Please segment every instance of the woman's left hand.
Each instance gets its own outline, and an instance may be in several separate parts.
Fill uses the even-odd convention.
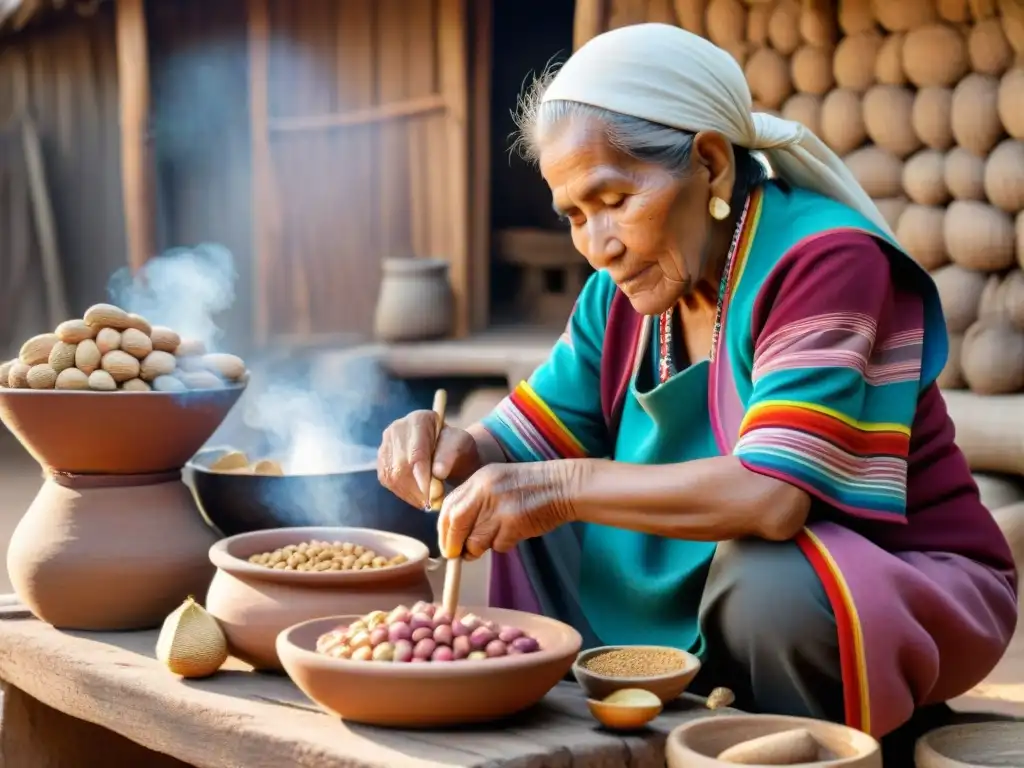
[[[491,464],[477,471],[465,482],[453,490],[444,501],[438,522],[439,542],[442,553],[450,559],[462,555],[467,560],[477,559],[490,549],[507,553],[523,540],[542,535],[573,519],[572,500],[575,480],[574,461],[542,461],[540,462]]]

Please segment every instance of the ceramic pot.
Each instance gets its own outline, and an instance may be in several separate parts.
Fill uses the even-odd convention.
[[[202,595],[209,584],[214,570],[206,554],[215,537],[196,509],[178,471],[153,475],[115,476],[50,475],[13,533],[7,555],[8,572],[15,592],[37,617],[61,629],[94,630],[133,630],[157,627],[189,594]]]
[[[443,337],[450,332],[453,316],[453,301],[448,276],[448,262],[438,259],[396,258],[384,260],[382,280],[375,313],[374,328],[375,335],[379,340],[392,342],[422,340]]]
[[[925,735],[918,740],[915,751],[915,763],[918,768],[983,768],[987,766],[1024,766],[1024,727],[1017,721],[967,723],[940,728]]]
[[[390,610],[399,605],[431,600],[433,595],[427,576],[429,562],[427,546],[406,536],[367,529],[335,527],[307,527],[303,528],[283,528],[245,533],[219,541],[210,548],[209,557],[217,569],[207,595],[205,607],[220,622],[233,655],[258,669],[278,671],[282,668],[275,645],[278,634],[287,627],[316,618],[338,614],[363,615],[374,610]],[[311,572],[277,570],[249,563],[248,557],[312,539],[349,542],[362,545],[388,557],[401,553],[408,559],[404,564],[377,570]]]
[[[743,742],[796,729],[807,729],[826,753],[814,761],[798,763],[804,768],[882,768],[882,758],[880,746],[874,738],[860,731],[838,724],[805,718],[765,715],[728,715],[699,719],[675,728],[669,735],[666,744],[666,768],[729,768],[737,763],[718,760],[717,756],[725,750]]]

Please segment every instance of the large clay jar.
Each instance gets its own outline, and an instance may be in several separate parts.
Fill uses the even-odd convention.
[[[421,340],[443,337],[450,332],[453,315],[453,299],[448,277],[448,262],[438,259],[397,258],[384,260],[382,280],[375,313],[374,332],[378,339],[391,342]]]
[[[76,475],[52,473],[12,534],[7,556],[8,573],[16,593],[38,618],[62,629],[93,630],[135,630],[155,627],[190,594],[203,594],[214,573],[206,554],[216,537],[196,511],[188,489],[180,480],[180,471],[151,475]]]
[[[425,544],[405,536],[367,529],[336,527],[305,527],[254,531],[223,539],[210,547],[209,558],[218,569],[208,591],[205,608],[219,621],[228,641],[232,655],[261,670],[280,671],[282,667],[275,647],[277,635],[285,628],[311,619],[334,615],[361,615],[374,610],[389,610],[399,605],[432,600],[432,590],[427,577],[427,569],[431,562]],[[404,564],[379,569],[315,572],[277,570],[247,562],[249,556],[312,540],[339,541],[362,545],[389,558],[400,553],[408,559]]]

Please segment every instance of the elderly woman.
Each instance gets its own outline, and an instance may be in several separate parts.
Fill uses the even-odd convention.
[[[689,650],[703,659],[705,685],[729,685],[744,709],[836,720],[881,736],[907,721],[918,707],[956,697],[983,679],[1003,654],[1016,623],[1016,575],[1007,542],[981,503],[935,381],[948,356],[943,315],[932,280],[901,250],[884,218],[835,155],[801,125],[756,113],[741,70],[727,52],[672,25],[644,24],[604,33],[580,48],[554,77],[541,78],[521,105],[521,143],[538,164],[577,249],[597,271],[585,285],[565,332],[544,364],[488,417],[465,432],[446,425],[438,437],[431,413],[418,411],[388,427],[378,460],[382,483],[410,502],[422,506],[431,471],[454,486],[438,518],[441,543],[448,556],[494,553],[491,602],[556,617],[577,627],[587,644],[662,644]],[[778,178],[771,179],[752,149],[762,152]]]

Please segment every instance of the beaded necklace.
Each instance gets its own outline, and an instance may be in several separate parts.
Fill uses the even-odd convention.
[[[749,207],[750,198],[748,195],[737,223],[726,259],[720,284],[716,310],[716,314],[711,343],[711,358],[713,359],[721,327],[723,309],[732,266],[742,233],[744,229]],[[665,383],[677,372],[673,352],[673,319],[674,307],[671,307],[659,316],[659,344],[658,371],[660,383]]]

